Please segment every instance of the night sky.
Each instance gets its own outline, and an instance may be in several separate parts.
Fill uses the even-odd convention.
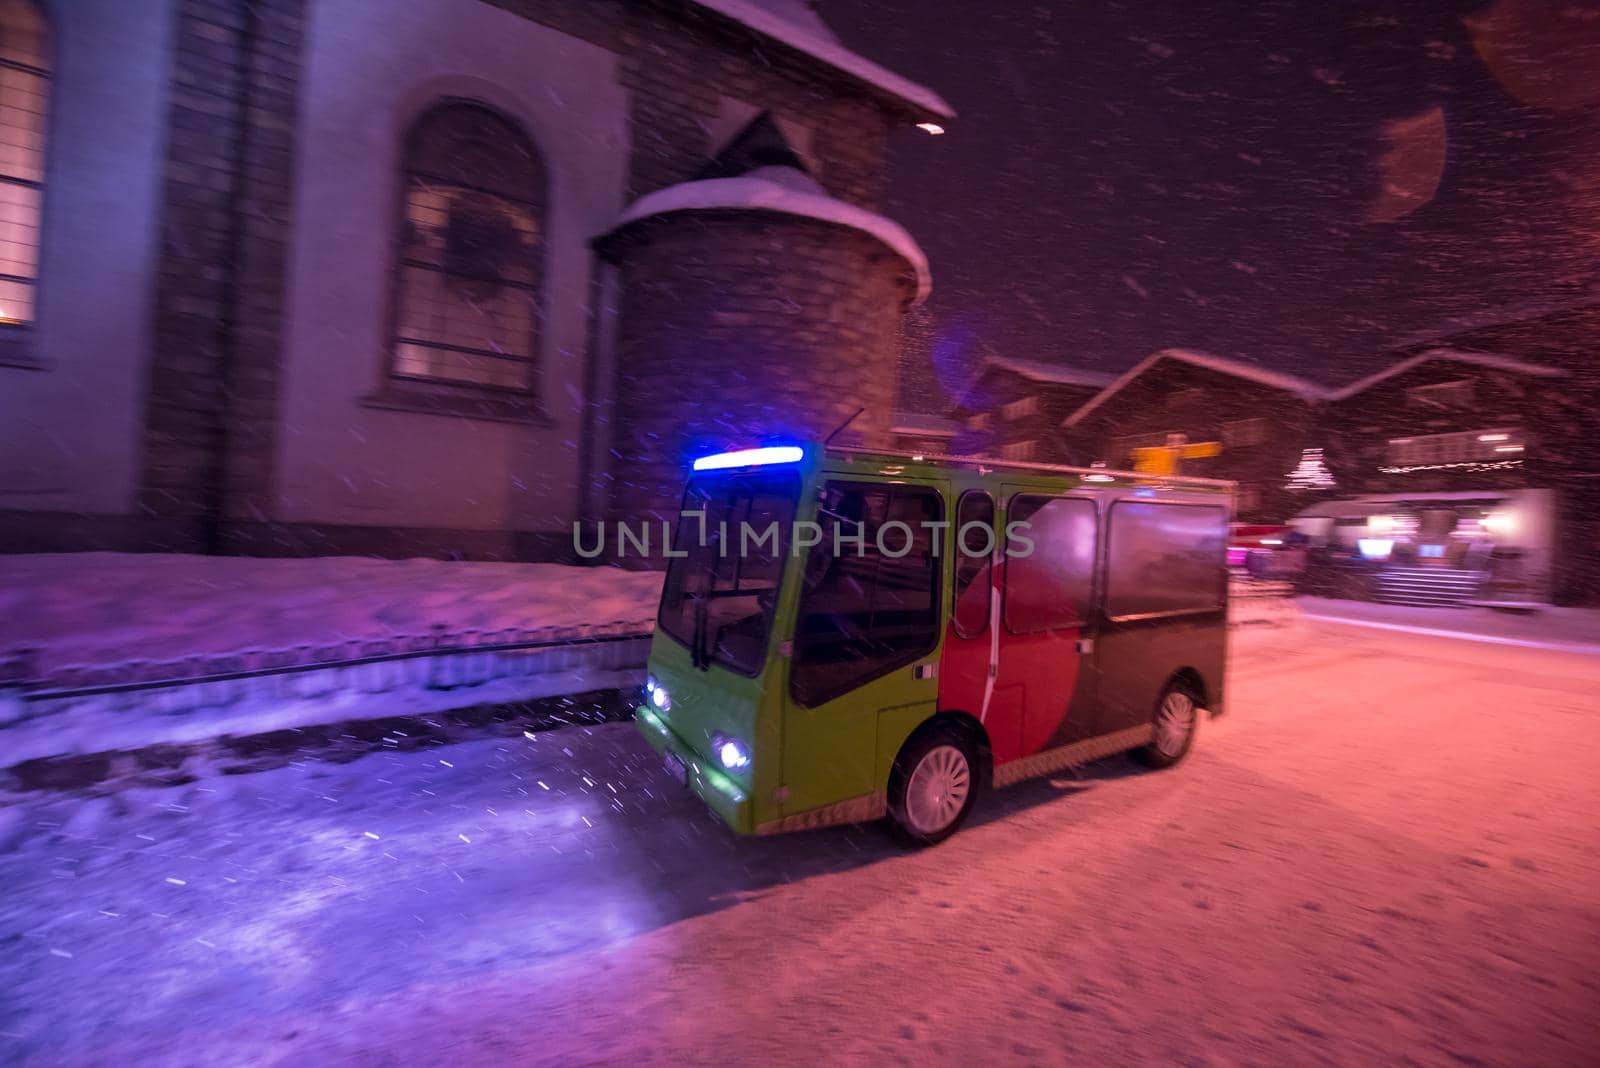
[[[848,46],[942,93],[959,114],[944,137],[897,132],[886,211],[913,231],[933,261],[934,293],[918,332],[929,340],[907,357],[908,405],[939,411],[985,345],[1005,354],[1118,371],[1162,346],[1197,347],[1337,383],[1366,371],[1380,350],[1466,319],[1569,301],[1600,281],[1600,0],[1566,3],[1330,2],[982,2],[971,0],[826,0],[817,7]]]

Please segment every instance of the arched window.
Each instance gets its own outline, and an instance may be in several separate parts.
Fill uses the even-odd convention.
[[[34,320],[49,83],[49,30],[41,11],[32,0],[0,0],[0,327],[26,325]]]
[[[412,128],[405,147],[403,199],[391,371],[396,378],[527,393],[537,387],[536,347],[540,313],[544,228],[545,174],[535,147],[522,131],[492,110],[470,101],[447,101],[426,112]]]

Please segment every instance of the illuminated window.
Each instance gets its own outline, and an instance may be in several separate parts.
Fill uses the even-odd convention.
[[[1388,467],[1399,469],[1420,468],[1470,467],[1474,468],[1510,466],[1522,460],[1528,447],[1527,438],[1519,429],[1504,428],[1498,429],[1438,434],[1389,440],[1386,456]]]
[[[985,429],[990,425],[991,418],[989,413],[976,413],[968,417],[965,424],[971,429]]]
[[[45,148],[46,118],[49,89],[49,32],[39,7],[30,0],[0,0],[0,326],[18,326],[34,321]]]
[[[520,129],[483,105],[453,100],[428,111],[413,127],[406,146],[391,373],[402,378],[525,393],[535,391],[544,233],[545,172],[534,145]]]
[[[1002,416],[1009,422],[1039,413],[1039,397],[1032,395],[1020,398],[1004,405],[1001,410]]]

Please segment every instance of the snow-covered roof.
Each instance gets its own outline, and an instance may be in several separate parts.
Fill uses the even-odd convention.
[[[1311,381],[1235,359],[1197,351],[1173,348],[1161,350],[1146,357],[1063,421],[1065,427],[1074,426],[1150,368],[1163,360],[1173,360],[1204,368],[1294,394],[1306,400],[1325,400],[1332,395],[1328,389]]]
[[[1448,315],[1428,330],[1406,336],[1389,346],[1390,350],[1410,348],[1415,346],[1444,341],[1466,333],[1579,311],[1600,304],[1600,287],[1582,292],[1568,294],[1556,300],[1545,298],[1537,301]]]
[[[933,90],[902,77],[844,47],[826,26],[822,19],[801,0],[692,0],[696,5],[741,24],[757,33],[810,56],[920,110],[947,119],[955,117],[953,109]]]
[[[998,367],[1035,382],[1101,388],[1109,383],[1113,376],[1106,373],[1042,361],[1003,356],[995,352],[985,343],[985,354],[969,378],[954,393],[957,405],[963,405],[991,367]]]
[[[896,434],[915,435],[934,437],[954,436],[961,431],[961,425],[953,420],[930,414],[906,412],[895,412],[892,416],[891,432]]]
[[[617,225],[621,226],[650,217],[678,212],[717,210],[763,211],[815,219],[867,233],[889,247],[912,267],[916,278],[915,304],[923,302],[931,290],[931,275],[925,255],[913,237],[895,221],[830,196],[812,177],[790,167],[771,166],[757,169],[742,177],[698,180],[673,185],[642,196],[625,211]]]
[[[1032,380],[1054,384],[1100,387],[1108,385],[1115,377],[1108,373],[1083,369],[1041,361],[991,354],[984,361],[984,367],[999,367]]]
[[[1385,369],[1333,392],[1329,399],[1344,399],[1359,393],[1383,381],[1406,372],[1423,363],[1434,361],[1457,362],[1536,377],[1563,377],[1567,372],[1562,369],[1531,363],[1501,354],[1469,352],[1442,348],[1432,350],[1404,359]]]

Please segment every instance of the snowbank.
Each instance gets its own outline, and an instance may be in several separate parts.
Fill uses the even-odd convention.
[[[496,632],[523,632],[613,624],[647,624],[654,618],[661,577],[658,573],[547,564],[388,560],[348,557],[269,559],[163,554],[82,553],[0,556],[0,657],[19,647],[32,648],[32,676],[45,679],[72,666],[214,657],[254,650],[292,650],[441,633]]]

